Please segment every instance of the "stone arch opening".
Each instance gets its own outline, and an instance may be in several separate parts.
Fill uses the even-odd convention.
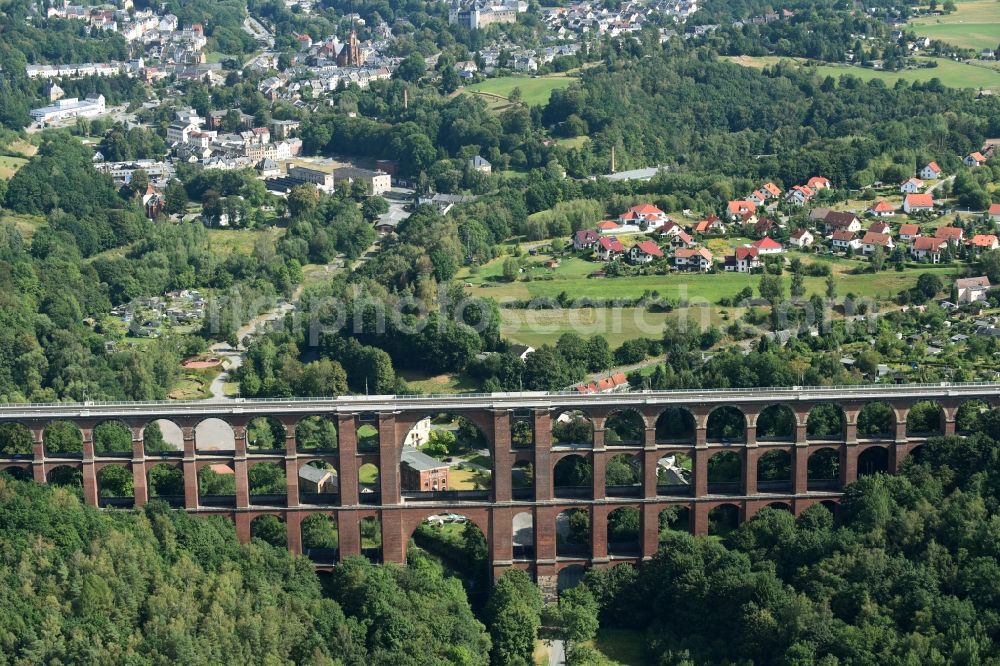
[[[329,452],[338,450],[338,434],[336,425],[333,419],[316,415],[306,417],[298,422],[295,429],[296,447],[299,452]]]
[[[133,440],[131,429],[124,422],[117,420],[108,420],[100,423],[93,429],[93,437],[95,454],[105,456],[123,456],[130,457],[133,450],[132,444]]]
[[[836,501],[832,500],[823,500],[819,503],[832,514],[835,520],[839,515],[839,505]]]
[[[604,428],[604,438],[606,446],[640,446],[644,443],[646,426],[643,417],[633,409],[624,409],[612,412],[605,421]]]
[[[990,408],[985,401],[973,399],[962,402],[956,411],[955,418],[955,429],[958,434],[967,434],[972,432],[976,427],[981,414],[988,412]]]
[[[378,504],[380,501],[380,477],[378,465],[368,462],[361,465],[358,469],[358,478],[359,502],[363,504]]]
[[[270,514],[266,514],[255,517],[250,523],[251,539],[260,540],[275,547],[282,548],[287,548],[287,528],[285,523],[280,517]]]
[[[771,509],[777,511],[784,511],[789,513],[793,513],[792,508],[788,503],[780,501],[770,502],[762,508],[767,509]]]
[[[277,418],[266,416],[262,416],[251,419],[246,426],[246,443],[248,452],[263,453],[283,453],[285,449],[285,427]]]
[[[575,454],[562,457],[555,465],[553,472],[553,495],[558,498],[584,498],[592,496],[593,468],[590,460],[580,455]]]
[[[794,441],[797,423],[795,414],[791,408],[786,405],[777,404],[766,407],[757,417],[756,436],[758,441]]]
[[[887,447],[877,446],[867,448],[858,457],[857,471],[859,477],[889,472],[889,453]]]
[[[906,417],[906,436],[925,436],[942,435],[944,431],[944,411],[940,403],[932,400],[921,400],[911,406]]]
[[[160,463],[147,468],[147,474],[148,490],[150,499],[159,499],[175,507],[183,507],[185,502],[184,478],[183,471],[176,465],[168,463]]]
[[[560,569],[557,575],[557,594],[566,590],[575,588],[582,582],[586,573],[586,569],[583,565],[573,564]]]
[[[740,508],[732,504],[724,504],[715,507],[709,511],[708,518],[708,534],[711,536],[723,537],[738,528],[740,520]]]
[[[865,405],[860,411],[857,418],[857,433],[859,438],[870,439],[890,439],[894,437],[896,421],[895,414],[891,406],[883,402],[872,402]]]
[[[834,490],[839,489],[841,472],[840,465],[840,453],[837,449],[826,447],[813,452],[809,457],[807,463],[807,489],[811,491]]]
[[[270,506],[284,506],[287,501],[287,487],[286,472],[284,466],[270,461],[263,461],[248,466],[248,481],[249,499],[251,504]]]
[[[335,564],[339,558],[339,531],[335,517],[320,513],[312,513],[301,520],[300,527],[301,541],[304,555],[316,564]]]
[[[216,418],[208,418],[198,423],[195,428],[195,447],[197,451],[209,453],[220,451],[230,452],[235,450],[235,434],[231,425],[222,419]]]
[[[535,553],[534,522],[534,518],[532,512],[524,511],[514,515],[512,519],[512,535],[513,557],[516,560],[533,560]]]
[[[416,526],[408,543],[408,562],[422,552],[441,562],[446,569],[456,573],[463,583],[473,607],[483,607],[490,589],[490,568],[488,540],[482,528],[476,521],[457,512],[428,516]],[[418,550],[412,550],[414,545]]]
[[[534,414],[529,410],[514,410],[511,416],[511,443],[513,448],[533,448],[535,439]]]
[[[518,461],[512,466],[511,475],[511,483],[513,498],[522,500],[527,499],[532,499],[534,496],[534,467],[531,461]]]
[[[659,414],[655,424],[655,439],[657,443],[667,444],[674,443],[689,443],[695,440],[696,425],[694,417],[687,409],[676,407],[670,407]]]
[[[381,520],[371,516],[360,519],[361,554],[373,563],[380,563],[382,559],[382,541]]]
[[[769,450],[757,459],[757,487],[760,492],[786,492],[791,490],[792,484],[792,464],[790,452],[784,450]]]
[[[0,476],[5,475],[13,480],[22,481],[29,481],[33,479],[33,473],[30,466],[20,465],[9,465],[0,469]]]
[[[119,464],[104,465],[96,474],[99,502],[101,506],[132,506],[134,502],[134,481],[132,471],[127,466]]]
[[[582,509],[568,509],[559,513],[556,518],[556,557],[565,557],[591,559],[591,521],[589,511]]]
[[[657,463],[657,494],[666,496],[675,495],[686,495],[691,493],[692,468],[693,464],[690,456],[687,452],[677,451],[662,456]]]
[[[552,446],[588,448],[592,447],[594,426],[589,417],[583,412],[579,410],[567,410],[558,414],[552,421]]]
[[[33,437],[30,430],[22,424],[14,422],[0,423],[0,455],[7,457],[33,457]]]
[[[338,471],[333,463],[325,459],[318,459],[299,464],[298,470],[299,501],[306,504],[324,505],[335,504],[339,503],[339,478]]]
[[[44,449],[47,456],[56,457],[82,457],[83,447],[83,440],[82,433],[76,425],[69,421],[53,421],[45,427],[43,435]]]
[[[198,473],[199,504],[206,506],[236,506],[236,480],[234,467],[226,463],[218,462],[201,466]]]
[[[178,455],[182,454],[184,447],[184,437],[182,429],[174,422],[164,419],[159,419],[147,424],[143,430],[143,440],[144,450],[146,454]]]
[[[478,425],[466,416],[445,412],[427,416],[416,422],[405,435],[400,452],[399,473],[401,490],[406,501],[431,501],[446,498],[472,500],[487,500],[493,484],[493,461],[489,439]]]
[[[720,451],[710,457],[707,463],[707,473],[708,493],[713,494],[739,494],[741,489],[742,462],[739,455],[733,451]]]
[[[632,455],[625,453],[620,453],[607,460],[605,468],[605,483],[606,495],[610,497],[633,496],[638,496],[642,494],[642,459],[637,455]]]
[[[379,419],[377,414],[372,412],[357,414],[355,420],[357,451],[363,453],[369,453],[378,452],[380,447],[380,440]]]
[[[83,477],[81,469],[68,465],[60,465],[50,469],[46,476],[48,485],[70,488],[80,494],[83,488]]]
[[[924,454],[924,445],[917,445],[910,448],[906,458],[913,461],[913,464],[919,464],[923,462]]]
[[[709,442],[733,443],[745,441],[746,433],[746,418],[742,411],[732,406],[725,405],[716,408],[708,415],[706,435]]]
[[[639,557],[641,553],[641,519],[640,512],[635,507],[621,507],[609,513],[607,520],[607,547],[609,555],[623,557]]]
[[[807,420],[807,440],[842,440],[845,435],[846,418],[843,410],[840,406],[833,403],[825,403],[814,406],[810,411]]]
[[[670,532],[681,532],[690,533],[691,510],[688,506],[669,506],[661,510],[658,515],[658,525],[659,543],[662,544],[666,541]]]

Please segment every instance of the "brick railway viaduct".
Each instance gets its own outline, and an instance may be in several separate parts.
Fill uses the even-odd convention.
[[[274,515],[286,525],[288,550],[303,553],[301,523],[306,516],[319,513],[336,520],[340,549],[317,562],[328,567],[344,556],[362,553],[361,521],[375,518],[381,531],[381,552],[365,549],[364,555],[387,562],[405,562],[406,545],[417,526],[432,514],[459,513],[480,527],[486,538],[494,576],[513,565],[531,571],[543,587],[552,586],[566,567],[595,566],[650,557],[658,548],[661,510],[671,509],[695,535],[709,533],[711,512],[721,507],[743,522],[768,505],[798,513],[816,502],[835,508],[843,486],[867,471],[893,471],[932,434],[956,434],[956,416],[964,403],[980,409],[1000,407],[1000,384],[962,384],[821,387],[620,393],[614,394],[513,393],[442,396],[372,396],[313,399],[9,405],[0,407],[0,427],[18,427],[30,434],[30,450],[0,458],[0,468],[45,483],[59,467],[80,470],[85,501],[92,506],[141,506],[149,500],[149,469],[163,463],[183,470],[183,497],[164,498],[196,515],[225,515],[235,522],[238,537],[245,542],[251,538],[251,522],[259,516]],[[422,418],[443,413],[464,417],[482,430],[493,458],[491,490],[412,493],[400,489],[401,446],[409,430]],[[298,467],[320,459],[338,470],[338,493],[322,495],[300,494]],[[319,416],[336,425],[337,448],[303,450],[296,442],[296,427],[303,419]],[[639,541],[623,549],[608,541],[608,515],[626,506],[639,512]],[[199,497],[198,470],[211,465],[227,465],[235,475],[235,496]],[[144,429],[160,419],[174,423],[183,435],[183,450],[156,453],[144,450]],[[584,414],[593,426],[590,441],[565,443],[552,439],[552,424],[569,409]],[[247,443],[247,424],[256,417],[268,417],[282,423],[286,440],[267,450],[252,450]],[[132,433],[132,451],[95,452],[94,427],[108,420],[121,422]],[[247,471],[264,462],[285,468],[285,494],[253,495]],[[590,544],[566,545],[558,535],[559,515],[570,509],[590,513]],[[113,464],[129,469],[135,497],[107,499],[101,496],[100,470]],[[77,426],[82,442],[78,454],[48,452],[45,430],[61,420]],[[591,466],[590,485],[560,488],[554,482],[555,467],[568,456],[579,456]],[[207,450],[199,446],[196,430],[207,419],[221,419],[233,429],[231,450]],[[915,404],[930,400],[940,408],[940,425],[933,433],[908,431],[906,418]],[[891,407],[892,427],[877,433],[859,433],[859,413],[876,401]],[[607,461],[627,453],[640,482],[624,487],[605,484]],[[821,405],[833,405],[841,416],[840,433],[811,434],[810,414]],[[781,436],[757,436],[760,415],[777,407],[790,415],[790,429]],[[724,439],[712,436],[713,413],[736,409],[743,420],[742,432]],[[609,420],[626,411],[642,420],[638,436],[632,442],[610,435]],[[738,459],[738,475],[721,482],[711,479],[710,458],[729,451]],[[658,476],[660,461],[670,456],[690,462],[690,475],[673,485]],[[759,480],[757,463],[768,453],[782,457],[789,478]],[[826,450],[837,470],[835,478],[813,479],[810,458]],[[368,462],[379,467],[377,490],[359,485],[358,469]],[[688,414],[685,432],[667,432],[660,423],[665,413]],[[366,425],[379,431],[369,447],[359,447],[358,428]],[[514,470],[530,464],[529,484],[518,484]],[[512,430],[531,435],[513,442]]]

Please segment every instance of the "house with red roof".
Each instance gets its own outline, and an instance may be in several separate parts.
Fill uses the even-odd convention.
[[[724,270],[730,272],[750,273],[762,267],[762,263],[757,248],[751,245],[746,245],[735,248],[734,253],[725,257],[724,262]]]
[[[964,230],[957,227],[940,227],[935,230],[934,237],[957,243],[961,242],[964,237]]]
[[[921,194],[909,194],[904,198],[903,205],[904,212],[908,214],[922,212],[929,212],[933,210],[934,203],[931,193],[923,193]]]
[[[751,244],[753,247],[757,248],[758,254],[761,256],[780,254],[784,251],[782,244],[769,237],[765,237]]]
[[[807,181],[806,186],[815,191],[818,191],[824,189],[832,189],[832,183],[827,178],[820,176],[814,176]]]
[[[989,206],[987,213],[991,220],[995,222],[1000,221],[1000,203],[994,203]]]
[[[883,200],[881,200],[876,203],[867,209],[867,213],[875,217],[890,217],[895,215],[895,210],[891,204]]]
[[[929,259],[932,263],[936,264],[940,262],[942,253],[947,247],[948,241],[944,239],[930,237],[920,236],[915,238],[910,248],[911,255],[918,260]]]
[[[674,265],[679,270],[706,272],[712,269],[714,259],[712,254],[707,248],[701,247],[699,248],[681,248],[676,250],[674,254]]]
[[[615,221],[611,220],[605,220],[600,222],[596,225],[597,231],[602,234],[616,233],[622,229],[622,225]]]
[[[660,247],[654,241],[648,240],[643,240],[635,244],[629,251],[629,259],[632,264],[647,264],[657,259],[663,258],[664,254]]]
[[[861,241],[857,236],[855,232],[846,230],[837,230],[831,236],[831,246],[834,251],[846,251],[850,249],[855,251],[861,248]]]
[[[766,182],[761,189],[768,193],[771,198],[775,198],[780,196],[783,191],[772,182]]]
[[[811,199],[815,195],[815,191],[811,187],[796,185],[791,188],[786,197],[786,200],[797,205],[803,205]]]
[[[720,218],[714,215],[709,215],[708,217],[696,223],[691,229],[696,233],[702,234],[719,233],[725,233],[725,225]]]
[[[613,261],[620,257],[625,251],[624,247],[620,241],[614,236],[602,236],[597,243],[595,251],[596,256],[602,261]]]
[[[848,231],[855,233],[861,230],[861,221],[855,213],[836,211],[829,211],[826,215],[823,221],[827,232],[840,231]]]
[[[672,237],[670,243],[673,248],[691,248],[696,247],[698,243],[692,236],[685,232],[682,231]]]
[[[757,190],[747,197],[748,200],[753,202],[757,205],[763,205],[769,198],[767,193],[762,190]]]
[[[814,235],[808,229],[799,228],[791,233],[789,239],[789,243],[801,249],[803,249],[812,245],[815,239]]]
[[[911,177],[902,183],[899,189],[901,193],[907,194],[911,194],[919,192],[923,189],[924,183],[920,178]]]
[[[763,237],[770,233],[776,226],[776,222],[769,218],[761,218],[753,227],[753,232],[755,235]]]
[[[985,165],[988,159],[980,152],[976,151],[963,158],[963,165],[970,167],[977,167]]]
[[[942,174],[942,170],[935,161],[930,162],[922,168],[919,174],[920,178],[928,180],[940,178]]]
[[[884,234],[890,233],[891,228],[889,224],[883,221],[876,221],[871,224],[867,230],[867,231],[872,232]]]
[[[665,237],[672,237],[684,231],[680,225],[673,221],[668,221],[655,232],[658,235]]]
[[[980,252],[990,250],[994,250],[1000,247],[1000,241],[996,235],[992,234],[976,234],[968,241],[967,245],[976,252]]]
[[[580,251],[578,250],[592,249],[599,239],[600,235],[596,231],[587,229],[589,230],[580,230],[575,233],[573,239],[574,250]]]
[[[742,215],[748,214],[755,215],[757,206],[754,202],[746,200],[734,200],[727,203],[727,212],[731,220],[736,220],[741,219]]]
[[[667,222],[669,218],[666,213],[650,203],[643,203],[631,207],[625,212],[620,215],[618,219],[621,225],[634,225],[642,229],[652,230],[660,227]]]
[[[905,223],[900,226],[898,234],[900,241],[909,242],[920,236],[920,229],[919,225],[911,223]]]
[[[862,251],[865,255],[869,255],[875,252],[876,248],[880,247],[887,251],[891,250],[894,246],[893,239],[889,234],[869,231],[867,231],[861,241],[862,245]]]

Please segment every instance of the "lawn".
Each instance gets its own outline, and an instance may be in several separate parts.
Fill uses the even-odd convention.
[[[16,157],[4,155],[0,155],[0,179],[6,180],[11,178],[17,171],[20,167],[27,163],[28,159],[21,157]]]
[[[217,256],[224,258],[236,252],[249,255],[258,239],[267,236],[270,240],[270,245],[274,245],[284,232],[284,228],[274,227],[269,227],[261,230],[232,229],[207,229],[211,248]]]
[[[836,77],[845,74],[850,74],[864,80],[880,79],[891,85],[897,80],[926,82],[933,78],[937,78],[947,85],[956,88],[983,88],[1000,90],[1000,70],[992,67],[953,61],[939,58],[916,58],[917,61],[934,61],[939,66],[930,68],[909,69],[898,72],[889,72],[848,65],[825,64],[814,67],[820,76],[830,75]],[[747,56],[733,56],[726,59],[743,66],[760,68],[773,65],[782,60],[786,60],[804,65],[806,61],[799,58],[781,58],[774,56],[755,57]]]
[[[432,376],[428,374],[410,370],[401,370],[398,374],[405,380],[410,388],[426,394],[448,394],[478,391],[480,387],[473,379],[465,375],[455,375],[445,374]]]
[[[911,20],[909,25],[918,36],[924,36],[943,41],[959,47],[980,50],[984,48],[995,49],[1000,42],[1000,5],[994,0],[973,0],[968,2],[957,2],[957,11],[947,15],[919,17]]]
[[[648,662],[645,656],[644,648],[645,642],[641,632],[632,630],[601,629],[592,644],[599,654],[601,659],[598,663],[604,666],[645,666]]]
[[[567,87],[576,79],[562,74],[555,74],[539,77],[511,76],[489,79],[466,87],[465,91],[473,93],[480,93],[507,98],[514,88],[520,88],[522,95],[522,101],[529,106],[541,106],[547,103],[550,95],[553,90]]]

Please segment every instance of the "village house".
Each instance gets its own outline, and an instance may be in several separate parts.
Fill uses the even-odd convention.
[[[984,276],[977,277],[957,279],[954,284],[957,292],[957,300],[959,304],[967,304],[979,301],[985,301],[987,297],[987,293],[991,286],[988,278]]]
[[[990,205],[988,209],[987,214],[992,221],[996,222],[1000,222],[1000,203],[995,203]]]
[[[471,169],[477,172],[487,174],[491,173],[492,169],[492,164],[480,155],[477,155],[469,160],[469,165]]]
[[[883,221],[876,221],[871,224],[866,231],[876,233],[885,234],[889,234],[891,229],[890,225]]]
[[[649,203],[643,203],[630,208],[618,218],[620,224],[625,225],[632,225],[651,230],[657,229],[669,221],[669,218],[665,212]]]
[[[806,186],[802,186],[796,185],[789,191],[786,200],[794,204],[803,205],[811,199],[815,194],[814,190]]]
[[[919,174],[920,178],[928,180],[940,178],[942,171],[938,164],[934,161],[930,162],[922,168]]]
[[[876,203],[867,209],[867,213],[875,217],[890,217],[895,215],[895,210],[891,204],[883,200],[881,200]]]
[[[900,185],[900,192],[906,194],[913,194],[919,192],[923,189],[924,185],[923,181],[918,178],[912,177]]]
[[[675,267],[679,270],[685,270],[703,272],[711,270],[713,263],[713,256],[708,248],[679,248],[674,254],[674,261]]]
[[[903,205],[904,212],[908,214],[923,212],[929,212],[933,210],[933,198],[931,194],[926,193],[924,194],[909,194],[904,198]]]
[[[845,230],[837,230],[831,236],[831,244],[834,251],[838,251],[858,250],[861,246],[861,240],[856,237],[856,232]]]
[[[725,224],[721,219],[714,215],[709,215],[709,216],[695,224],[692,229],[696,233],[702,234],[719,233],[725,233]]]
[[[815,239],[813,235],[809,230],[800,228],[792,232],[789,238],[789,243],[801,249],[803,249],[812,245]]]
[[[928,259],[935,264],[940,263],[942,252],[947,248],[948,240],[937,238],[920,236],[915,238],[910,248],[910,252],[913,257],[919,260]]]
[[[876,248],[880,247],[887,251],[892,249],[894,246],[892,237],[887,234],[868,231],[862,239],[862,250],[865,255],[869,255],[875,252]]]
[[[762,190],[757,190],[748,196],[747,199],[752,202],[759,206],[764,204],[768,199],[767,193]]]
[[[675,222],[669,221],[657,230],[655,234],[669,238],[683,232],[683,230],[681,226]]]
[[[766,182],[761,189],[765,191],[772,198],[776,198],[780,196],[783,191],[772,182]]]
[[[602,261],[611,261],[615,260],[625,252],[624,247],[620,241],[615,236],[602,236],[596,245],[595,253],[598,259]]]
[[[622,229],[622,226],[615,221],[611,220],[603,220],[596,225],[597,231],[602,234],[607,234],[616,233]]]
[[[574,234],[573,243],[574,250],[580,250],[591,249],[598,241],[600,236],[595,230],[579,230]]]
[[[671,238],[670,243],[672,248],[693,248],[698,245],[697,241],[689,234],[682,230]]]
[[[765,237],[751,244],[756,248],[760,256],[764,256],[780,254],[784,251],[782,245],[778,242],[769,237]]]
[[[979,252],[990,250],[994,250],[1000,247],[1000,241],[996,235],[992,234],[976,234],[967,243],[969,248],[978,253]]]
[[[964,238],[964,230],[957,227],[940,227],[935,230],[934,237],[957,243],[961,242]]]
[[[900,226],[898,234],[900,241],[909,242],[920,236],[920,230],[919,225],[911,223],[905,223]]]
[[[855,233],[861,230],[861,220],[853,213],[848,212],[830,211],[824,219],[825,228],[827,232],[846,231]]]
[[[747,214],[756,215],[756,204],[751,201],[743,200],[741,201],[729,201],[727,207],[727,212],[730,219],[735,221],[741,219],[743,215]]]
[[[629,249],[629,259],[632,264],[647,264],[664,256],[663,252],[659,246],[653,241],[649,240],[642,240]]]
[[[724,260],[724,270],[730,272],[750,273],[762,267],[757,248],[753,246],[748,245],[746,246],[737,247],[732,255],[727,255]]]
[[[980,152],[976,151],[963,158],[963,165],[970,167],[979,167],[985,165],[988,159]]]
[[[827,178],[820,176],[814,176],[807,181],[806,186],[817,192],[823,189],[832,189],[832,183]]]

